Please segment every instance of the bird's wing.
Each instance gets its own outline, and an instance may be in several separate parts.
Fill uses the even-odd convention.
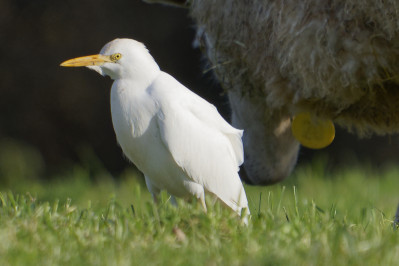
[[[247,207],[247,201],[243,187],[238,174],[239,166],[243,160],[243,151],[241,139],[242,131],[232,127],[220,116],[215,107],[193,93],[185,89],[175,90],[171,87],[167,94],[158,93],[164,97],[158,99],[160,107],[157,117],[161,138],[176,162],[180,166],[190,179],[197,183],[201,184],[206,190],[214,194],[235,210]],[[183,86],[175,80],[176,84],[170,80],[168,84],[172,83],[176,86]],[[163,86],[160,84],[155,84],[155,86]]]
[[[192,104],[186,105],[186,108],[189,109],[192,114],[205,124],[217,130],[221,133],[227,137],[233,150],[237,165],[238,166],[242,165],[244,161],[244,156],[242,140],[243,130],[240,130],[233,127],[223,119],[223,118],[218,112],[215,106],[207,102],[203,99],[199,97],[195,97]]]

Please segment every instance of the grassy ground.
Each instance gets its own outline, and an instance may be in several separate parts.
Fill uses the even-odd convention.
[[[246,187],[252,216],[248,227],[243,226],[233,213],[219,204],[212,205],[214,199],[208,198],[209,212],[204,214],[199,203],[179,201],[179,209],[170,205],[168,195],[163,194],[159,206],[154,205],[139,175],[133,171],[127,172],[116,182],[106,174],[93,175],[81,168],[77,167],[54,181],[46,182],[24,180],[10,185],[10,189],[0,189],[0,265],[350,265],[396,265],[399,261],[399,231],[393,228],[393,218],[399,198],[399,167],[388,167],[380,171],[367,167],[355,167],[344,170],[328,170],[321,161],[298,168],[288,181],[271,187]]]

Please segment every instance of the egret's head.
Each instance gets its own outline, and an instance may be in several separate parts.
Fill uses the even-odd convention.
[[[68,60],[62,63],[61,66],[70,67],[80,67],[84,66],[94,70],[104,76],[107,75],[113,79],[132,78],[142,78],[159,71],[159,67],[158,66],[144,45],[137,41],[130,39],[115,39],[104,46],[100,52],[100,54],[80,57]]]

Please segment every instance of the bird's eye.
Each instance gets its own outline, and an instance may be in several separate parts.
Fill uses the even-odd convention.
[[[116,53],[112,55],[111,54],[111,59],[114,63],[115,62],[121,59],[122,55],[120,53]]]

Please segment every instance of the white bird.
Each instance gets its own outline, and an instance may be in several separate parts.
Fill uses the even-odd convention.
[[[244,207],[249,215],[247,198],[238,173],[239,167],[243,162],[242,130],[235,129],[222,118],[215,107],[185,87],[170,75],[162,71],[143,44],[132,39],[115,39],[104,46],[99,54],[71,59],[64,62],[60,66],[78,67],[85,66],[96,71],[104,76],[108,75],[114,80],[111,90],[111,106],[112,120],[117,139],[124,153],[144,175],[147,186],[155,201],[160,190],[165,190],[173,196],[186,198],[192,195],[199,199],[206,212],[205,191],[215,195],[228,206],[240,215]]]

